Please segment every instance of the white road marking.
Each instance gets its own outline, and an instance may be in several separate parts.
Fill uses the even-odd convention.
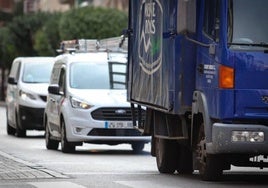
[[[37,188],[84,188],[86,187],[70,182],[64,181],[62,182],[32,182],[26,183],[34,186]]]
[[[114,181],[117,183],[121,185],[122,185],[132,188],[138,188],[142,187],[149,188],[164,188],[162,187],[169,188],[180,188],[180,187],[176,185],[177,186],[169,186],[164,184],[160,184],[156,185],[155,182],[145,181]]]

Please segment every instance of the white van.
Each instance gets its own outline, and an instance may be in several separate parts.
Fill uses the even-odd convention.
[[[47,105],[45,111],[44,123],[46,134],[46,145],[47,149],[57,149],[60,141],[62,152],[67,153],[75,151],[75,147],[84,143],[108,144],[111,145],[126,143],[131,144],[132,148],[134,152],[139,152],[143,150],[144,144],[150,142],[150,136],[144,136],[133,126],[130,105],[126,98],[126,71],[127,59],[126,54],[109,54],[106,52],[89,52],[87,53],[73,53],[60,55],[56,58],[50,81],[48,99]]]
[[[44,109],[46,104],[47,94],[47,90],[52,68],[54,63],[54,57],[18,57],[13,61],[8,80],[6,101],[7,111],[7,134],[15,134],[19,137],[26,137],[26,130],[43,130],[43,119]]]

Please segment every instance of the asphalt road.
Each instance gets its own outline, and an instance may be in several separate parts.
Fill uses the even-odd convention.
[[[268,170],[260,170],[256,168],[232,168],[232,171],[225,172],[223,180],[218,182],[207,182],[201,181],[197,171],[192,175],[181,175],[177,174],[169,175],[159,173],[156,167],[155,158],[151,157],[150,152],[150,144],[146,145],[144,152],[137,154],[132,153],[131,146],[126,144],[114,146],[87,144],[77,148],[77,152],[72,154],[64,154],[59,150],[54,152],[45,148],[44,131],[27,131],[27,138],[18,138],[14,136],[8,136],[6,133],[6,126],[5,107],[0,107],[0,187],[15,188],[15,187],[24,188],[83,188],[152,188],[195,188],[234,187],[238,188],[253,187],[268,187]]]

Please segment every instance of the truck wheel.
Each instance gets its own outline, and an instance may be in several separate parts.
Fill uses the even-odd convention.
[[[178,151],[178,144],[173,140],[164,139],[160,138],[154,138],[155,140],[155,146],[157,166],[160,173],[175,173],[173,172],[177,169]]]
[[[207,154],[206,149],[205,135],[204,128],[204,124],[202,124],[200,128],[200,130],[198,138],[198,142],[196,150],[196,155],[198,163],[199,174],[201,175],[202,180],[208,181],[212,181],[219,180],[222,174],[223,170],[222,165],[222,161],[219,160],[219,155],[215,155]]]
[[[133,152],[136,153],[141,153],[144,148],[144,145],[146,145],[142,142],[136,142],[131,144]]]
[[[63,153],[73,153],[75,150],[75,145],[67,141],[66,134],[66,129],[64,120],[63,119],[61,126],[61,149]]]
[[[55,140],[53,140],[51,139],[51,135],[49,131],[48,122],[47,120],[46,122],[45,131],[45,135],[46,147],[47,149],[56,150],[58,149],[59,141]]]
[[[191,149],[186,146],[182,145],[180,145],[179,153],[178,166],[177,171],[181,174],[192,174],[193,170],[193,160],[192,153]]]

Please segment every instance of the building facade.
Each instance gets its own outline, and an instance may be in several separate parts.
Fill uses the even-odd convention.
[[[0,0],[0,11],[8,13],[11,13],[13,11],[14,7],[14,1],[12,0]]]
[[[18,2],[22,2],[23,4],[23,10],[24,14],[32,13],[41,11],[42,12],[63,12],[68,10],[72,8],[77,8],[85,6],[99,6],[104,7],[113,8],[125,11],[128,11],[128,0],[0,0],[0,11],[8,13],[12,13],[14,11],[14,7]]]

